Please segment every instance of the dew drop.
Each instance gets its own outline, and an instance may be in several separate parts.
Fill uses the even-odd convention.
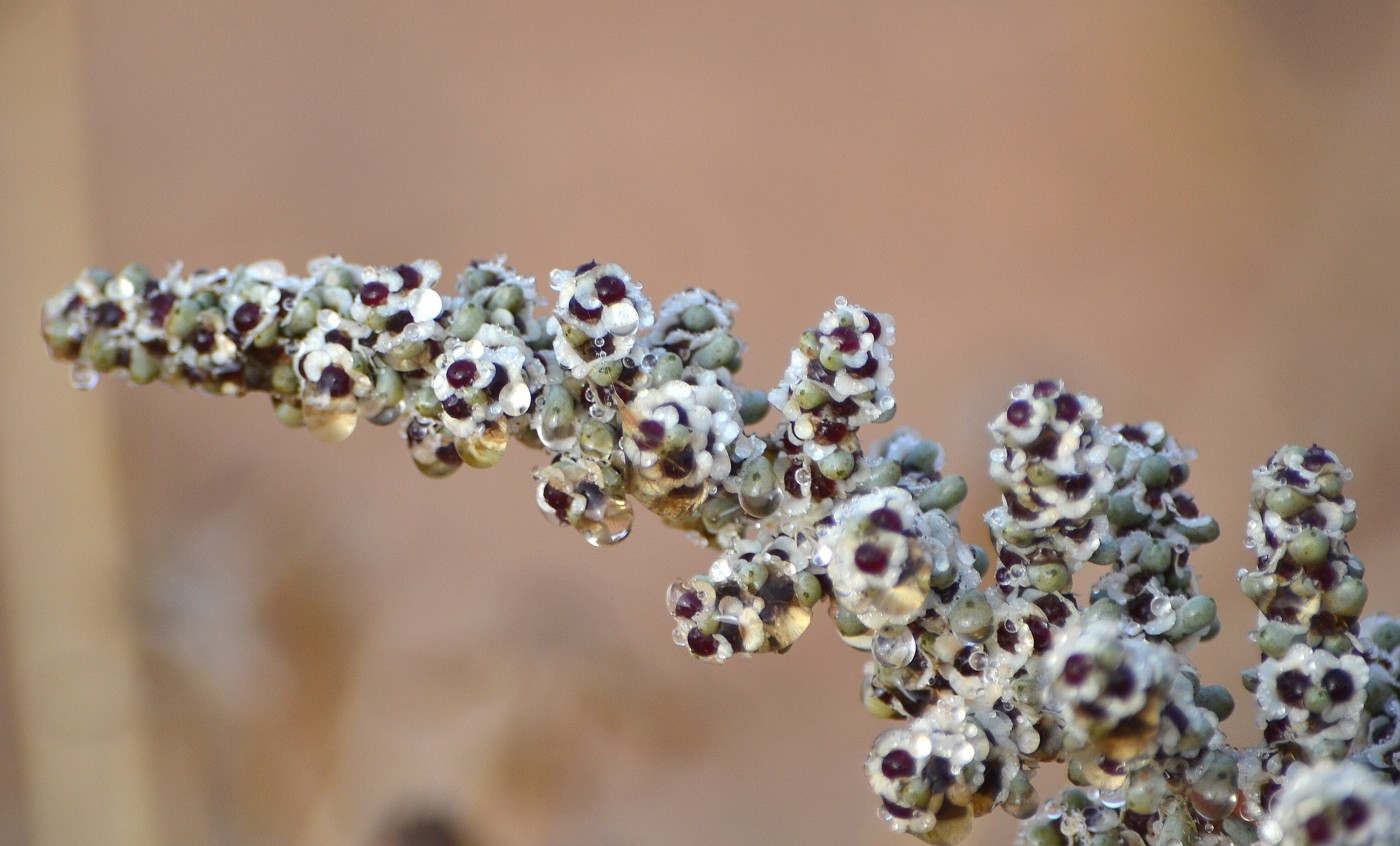
[[[631,506],[623,499],[608,496],[595,487],[587,492],[588,504],[583,515],[578,522],[577,527],[587,542],[594,547],[610,546],[620,542],[629,535],[633,525],[633,512]]]
[[[418,288],[410,295],[409,310],[415,322],[425,322],[434,320],[441,314],[443,307],[441,296],[434,290],[430,288]]]
[[[640,322],[640,317],[634,305],[629,301],[624,300],[608,306],[604,309],[601,320],[603,328],[613,335],[630,335],[638,330]]]
[[[502,412],[508,416],[517,416],[522,414],[529,408],[531,401],[531,395],[527,386],[522,382],[510,382],[501,392],[499,398],[499,405]]]
[[[91,362],[84,360],[79,360],[73,364],[70,375],[72,386],[80,390],[89,390],[95,388],[101,376]]]
[[[893,669],[905,667],[912,661],[916,652],[915,638],[911,630],[906,626],[892,626],[880,630],[872,641],[871,654],[882,666]]]
[[[352,434],[358,421],[358,414],[354,411],[342,410],[339,403],[324,408],[318,403],[306,402],[303,406],[303,421],[308,431],[319,440],[330,443],[336,443],[344,440]]]

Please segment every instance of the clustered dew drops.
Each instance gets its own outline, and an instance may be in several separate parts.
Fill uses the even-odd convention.
[[[876,738],[865,765],[881,820],[931,844],[956,844],[977,818],[999,807],[1022,819],[1021,846],[1376,846],[1394,844],[1400,816],[1400,619],[1361,613],[1367,597],[1362,564],[1347,547],[1356,505],[1341,492],[1351,473],[1324,447],[1286,446],[1255,472],[1245,535],[1257,563],[1238,572],[1242,591],[1260,609],[1254,640],[1262,659],[1242,680],[1255,699],[1263,744],[1237,750],[1218,728],[1235,706],[1224,685],[1204,683],[1188,652],[1220,631],[1214,600],[1200,592],[1191,557],[1220,530],[1185,488],[1193,455],[1155,422],[1105,426],[1099,402],[1051,380],[1017,386],[993,423],[989,471],[1002,502],[986,514],[989,549],[964,542],[956,514],[968,490],[963,477],[943,473],[942,447],[905,428],[867,450],[858,431],[893,418],[892,319],[840,299],[799,340],[779,385],[764,394],[737,382],[745,345],[732,333],[735,305],[706,290],[691,287],[654,306],[619,265],[592,262],[550,274],[553,303],[542,316],[535,282],[498,259],[471,263],[445,295],[436,261],[369,267],[326,255],[297,277],[273,260],[211,271],[88,270],[43,307],[43,334],[53,357],[72,363],[73,386],[90,390],[106,372],[139,384],[160,381],[222,395],[266,392],[280,421],[331,443],[349,437],[360,421],[401,427],[414,464],[430,478],[497,464],[512,437],[549,457],[535,472],[537,503],[546,520],[575,528],[593,546],[615,545],[631,532],[634,500],[719,553],[707,572],[673,582],[666,594],[676,644],[707,663],[791,648],[824,602],[842,641],[871,655],[860,690],[868,712],[895,724]],[[1072,787],[1042,801],[1031,783],[1041,764],[1065,763]],[[749,432],[772,408],[779,420],[768,434]],[[1097,574],[1086,592],[1073,581],[1086,567]]]

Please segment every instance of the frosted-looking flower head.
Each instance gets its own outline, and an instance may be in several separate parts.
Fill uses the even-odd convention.
[[[769,394],[770,403],[784,415],[792,437],[815,460],[821,460],[863,425],[889,418],[895,410],[895,399],[888,389],[893,380],[889,348],[894,343],[894,325],[889,315],[879,315],[849,304],[841,297],[833,310],[827,311],[816,329],[805,332],[780,383]]]
[[[551,287],[559,293],[550,323],[554,336],[554,349],[560,365],[582,380],[601,362],[623,359],[632,352],[638,331],[650,326],[654,319],[652,306],[639,287],[619,265],[589,262],[572,271],[556,270],[551,273]]]
[[[700,385],[674,380],[658,387],[641,390],[627,406],[623,419],[622,450],[639,482],[638,496],[645,500],[659,499],[676,491],[691,491],[689,498],[704,496],[706,484],[726,479],[731,473],[730,447],[743,431],[734,395],[726,388],[718,384],[713,374],[705,373]]]
[[[1324,649],[1316,649],[1298,642],[1280,659],[1269,658],[1261,664],[1258,677],[1259,724],[1272,744],[1290,738],[1309,746],[1325,740],[1347,741],[1357,735],[1370,671],[1364,658],[1354,654],[1338,656]]]
[[[1289,770],[1268,814],[1260,822],[1258,828],[1262,843],[1268,846],[1393,846],[1400,835],[1400,788],[1384,781],[1374,772],[1355,762],[1324,762],[1314,765],[1298,764]]]
[[[1053,651],[1047,665],[1052,700],[1061,707],[1065,720],[1066,744],[1069,748],[1088,749],[1120,763],[1154,749],[1163,700],[1179,668],[1179,657],[1169,648],[1126,636],[1119,624],[1111,621],[1100,621],[1070,630]]]
[[[928,595],[932,572],[957,572],[946,543],[926,543],[917,528],[922,513],[909,493],[897,488],[884,488],[852,498],[833,513],[835,525],[822,540],[817,560],[825,562],[835,598],[870,628],[911,622],[920,612]]]
[[[482,326],[471,340],[464,342],[454,338],[448,338],[435,362],[430,384],[442,407],[444,425],[458,437],[473,437],[486,424],[523,415],[529,411],[534,393],[538,391],[543,381],[545,367],[519,337],[492,324]]]

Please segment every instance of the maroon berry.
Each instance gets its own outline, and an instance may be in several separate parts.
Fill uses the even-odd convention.
[[[190,337],[191,346],[199,353],[207,353],[212,350],[215,342],[215,336],[213,331],[207,327],[201,326],[194,331]]]
[[[1132,694],[1136,684],[1135,675],[1128,666],[1120,666],[1109,675],[1105,691],[1110,695],[1122,699],[1128,699]]]
[[[1076,474],[1063,479],[1061,482],[1061,486],[1065,493],[1072,499],[1078,499],[1083,497],[1092,488],[1092,478],[1087,474]]]
[[[1030,421],[1033,409],[1030,403],[1024,400],[1016,400],[1009,405],[1006,413],[1008,421],[1011,425],[1019,428],[1026,425]]]
[[[573,498],[567,493],[554,487],[546,485],[543,491],[543,498],[560,521],[565,521]]]
[[[698,593],[691,590],[686,590],[676,599],[675,614],[680,617],[691,619],[703,608],[703,602]]]
[[[442,403],[443,410],[447,415],[456,419],[465,419],[471,416],[471,407],[469,403],[454,394],[447,397]]]
[[[1013,625],[1002,625],[997,627],[996,634],[997,643],[1004,651],[1014,653],[1016,650],[1019,640],[1016,627]]]
[[[859,333],[852,327],[841,326],[832,330],[828,335],[836,344],[841,353],[852,353],[858,350],[860,346],[860,340]]]
[[[718,652],[719,646],[718,642],[714,636],[706,634],[696,628],[687,633],[687,645],[692,653],[699,657],[712,657]]]
[[[784,486],[788,493],[794,497],[800,498],[804,496],[802,483],[798,480],[798,474],[803,465],[795,463],[788,468],[784,475]]]
[[[692,447],[688,445],[680,450],[667,453],[662,459],[660,463],[663,475],[670,479],[684,479],[693,473],[696,465]]]
[[[1330,842],[1332,835],[1332,824],[1329,818],[1323,813],[1319,813],[1306,820],[1304,824],[1304,828],[1311,842],[1319,844]]]
[[[883,757],[881,764],[881,771],[886,778],[893,779],[908,778],[915,773],[917,765],[916,759],[908,751],[901,749],[894,749]]]
[[[883,330],[882,325],[878,317],[869,311],[865,311],[864,314],[868,321],[868,326],[866,331],[870,334],[873,340],[879,340]]]
[[[390,332],[396,334],[402,332],[413,320],[411,313],[406,310],[402,310],[392,315],[386,319],[386,329]]]
[[[147,307],[150,321],[157,326],[163,326],[175,302],[176,298],[171,293],[158,293],[150,298],[147,302]]]
[[[351,392],[352,382],[345,370],[338,366],[333,365],[324,368],[317,382],[318,389],[326,393],[333,398],[339,398],[347,395]]]
[[[1289,705],[1298,706],[1302,704],[1303,697],[1309,686],[1309,678],[1303,673],[1296,670],[1288,670],[1278,674],[1275,685],[1280,700]]]
[[[447,444],[437,448],[434,453],[435,456],[439,462],[447,466],[456,467],[464,463],[462,457],[453,444]]]
[[[415,268],[410,265],[404,264],[400,264],[395,269],[402,279],[402,290],[410,290],[418,287],[422,281],[421,273]]]
[[[1321,686],[1333,702],[1340,703],[1349,701],[1355,693],[1355,686],[1352,676],[1347,672],[1339,668],[1334,668],[1327,671],[1321,679]]]
[[[595,292],[600,302],[607,306],[621,301],[626,293],[626,285],[619,277],[611,275],[603,275],[595,281]]]
[[[1199,516],[1199,509],[1193,499],[1187,495],[1178,493],[1173,496],[1173,502],[1177,514],[1186,519],[1193,519]]]
[[[478,376],[478,369],[475,363],[469,360],[462,359],[453,362],[447,369],[445,376],[446,380],[451,387],[459,389],[474,383]]]
[[[388,298],[390,292],[387,285],[378,281],[372,281],[365,284],[360,293],[360,297],[363,303],[369,306],[377,306],[384,303]]]
[[[598,266],[596,261],[590,261],[578,266],[575,271],[576,276],[582,275],[595,268]]]
[[[1357,830],[1366,823],[1369,817],[1369,811],[1365,803],[1354,796],[1347,796],[1341,800],[1338,806],[1338,816],[1343,826],[1348,830]]]
[[[840,421],[830,420],[822,420],[817,423],[814,432],[814,440],[819,444],[830,445],[837,444],[844,440],[849,433],[849,427]]]
[[[1066,660],[1062,675],[1065,681],[1072,685],[1079,685],[1087,680],[1093,669],[1094,663],[1089,656],[1082,654],[1073,654]]]
[[[1062,394],[1055,399],[1056,415],[1058,419],[1064,422],[1070,422],[1077,418],[1081,411],[1081,405],[1078,399],[1074,396],[1070,394]]]
[[[261,309],[256,303],[245,302],[235,310],[231,320],[233,328],[240,334],[247,334],[256,327],[261,318]]]
[[[118,326],[126,315],[123,309],[114,302],[102,302],[96,308],[93,317],[93,322],[95,326],[108,328]]]
[[[849,398],[843,400],[831,402],[827,406],[831,414],[841,417],[848,417],[855,416],[860,410],[860,406],[853,400]]]
[[[852,375],[859,378],[866,378],[874,376],[879,368],[879,361],[873,353],[868,353],[865,362],[857,366],[847,368],[848,372]]]
[[[883,574],[889,562],[888,556],[877,544],[866,542],[858,546],[854,554],[854,563],[861,572],[871,575]]]
[[[886,811],[893,817],[900,819],[909,819],[913,817],[915,812],[913,810],[897,804],[887,799],[882,798],[882,802]]]
[[[1052,640],[1050,627],[1042,618],[1031,616],[1024,620],[1032,637],[1033,651],[1038,654],[1043,653],[1051,644]]]
[[[655,450],[664,441],[665,427],[661,422],[653,419],[648,419],[641,422],[638,426],[635,441],[642,450]]]
[[[869,518],[873,526],[882,530],[898,533],[905,531],[902,518],[892,509],[883,507],[871,512]]]
[[[1316,472],[1320,470],[1328,464],[1335,461],[1334,457],[1326,450],[1316,445],[1315,445],[1305,453],[1302,464],[1305,469],[1312,472]]]
[[[1060,391],[1060,387],[1056,382],[1049,380],[1042,380],[1034,384],[1032,391],[1033,397],[1038,398],[1046,398],[1054,395]]]
[[[572,297],[569,302],[568,307],[569,313],[579,320],[586,322],[595,322],[601,317],[602,311],[602,306],[588,307],[584,306],[576,297]]]

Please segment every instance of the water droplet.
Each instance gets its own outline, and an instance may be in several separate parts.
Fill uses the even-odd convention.
[[[517,416],[522,414],[529,408],[531,401],[531,395],[527,386],[522,382],[511,382],[500,391],[499,402],[501,411],[508,416]]]
[[[73,364],[70,375],[72,387],[82,390],[89,390],[93,388],[99,383],[100,375],[90,361],[80,360]]]
[[[835,300],[835,305],[837,309],[842,309],[848,307],[848,300],[843,296],[838,296]]]
[[[602,325],[611,335],[629,335],[637,331],[640,322],[640,318],[635,306],[630,301],[624,300],[608,306],[604,309],[601,321]]]
[[[907,626],[892,626],[881,630],[872,641],[871,652],[876,661],[888,668],[895,669],[907,666],[913,659],[916,653],[915,637]]]
[[[621,542],[629,535],[633,524],[633,510],[626,500],[609,496],[589,484],[587,493],[588,503],[583,515],[578,522],[577,528],[589,544],[595,547],[609,546]]]
[[[424,340],[426,336],[426,331],[424,327],[417,323],[411,323],[405,327],[402,334],[405,340],[412,342],[416,342]]]
[[[1104,807],[1115,810],[1123,807],[1126,803],[1126,794],[1125,790],[1106,789],[1101,791],[1100,798],[1101,803]]]
[[[1172,608],[1171,600],[1165,596],[1157,596],[1150,602],[1150,609],[1153,616],[1158,617],[1162,617],[1171,612]]]
[[[442,312],[443,304],[440,295],[434,290],[430,288],[418,288],[410,296],[409,310],[415,322],[423,322],[435,320]]]
[[[401,402],[397,404],[387,405],[373,415],[366,418],[372,424],[381,426],[390,425],[398,420],[405,405]]]
[[[358,414],[353,410],[345,411],[340,403],[325,404],[317,402],[308,402],[303,404],[303,422],[308,431],[319,440],[330,443],[336,443],[344,440],[352,434],[358,421]]]

